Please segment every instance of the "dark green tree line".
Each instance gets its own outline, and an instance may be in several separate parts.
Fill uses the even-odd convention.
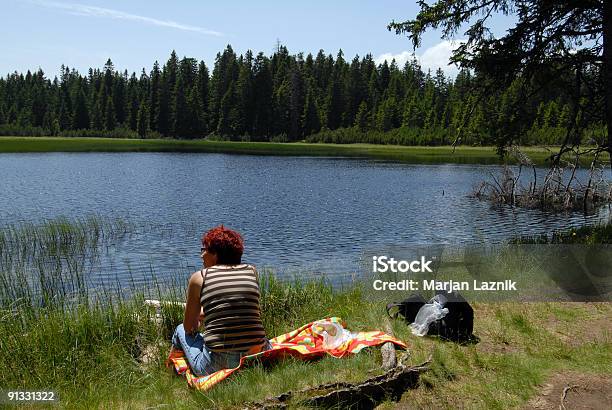
[[[460,128],[463,142],[475,145],[495,144],[509,136],[522,144],[553,144],[562,142],[572,122],[572,96],[563,79],[572,77],[572,71],[559,67],[558,79],[525,99],[520,78],[490,91],[485,99],[477,95],[474,86],[482,80],[478,68],[464,69],[452,80],[441,71],[425,72],[414,59],[400,68],[394,60],[377,65],[371,55],[346,60],[341,49],[335,57],[322,51],[316,55],[290,54],[285,46],[280,45],[271,56],[249,52],[238,56],[230,46],[217,56],[211,71],[203,61],[185,57],[180,59],[174,51],[164,64],[154,63],[150,73],[143,70],[139,76],[117,71],[110,58],[102,69],[90,69],[85,76],[62,65],[59,78],[48,79],[42,71],[10,74],[0,79],[0,133],[4,135],[37,135],[163,137],[191,139],[209,137],[240,140],[269,141],[291,141],[302,140],[343,143],[362,142],[390,144],[440,145],[452,143]],[[584,117],[583,140],[602,138],[604,127],[600,117]],[[584,76],[598,77],[597,66],[584,69]]]

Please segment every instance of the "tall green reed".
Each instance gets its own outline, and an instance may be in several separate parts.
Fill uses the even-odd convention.
[[[130,224],[121,219],[109,219],[94,215],[72,220],[61,217],[40,224],[26,223],[19,223],[0,228],[0,307],[16,303],[14,302],[39,304],[60,303],[68,296],[87,296],[87,287],[85,283],[84,272],[86,264],[99,256],[100,243],[121,238],[130,232],[131,228]]]
[[[123,284],[116,281],[103,287],[91,288],[86,281],[85,269],[90,262],[97,257],[101,247],[110,241],[115,241],[130,232],[132,226],[121,220],[110,220],[94,216],[75,220],[60,218],[37,225],[26,223],[8,226],[0,230],[0,385],[13,388],[51,388],[72,394],[77,389],[89,389],[92,383],[112,389],[122,382],[129,383],[142,376],[139,361],[144,349],[168,338],[182,317],[182,310],[171,307],[163,308],[159,316],[144,304],[144,298],[177,300],[184,298],[177,284],[158,282],[152,274],[148,284],[137,284],[132,281],[127,290]],[[161,359],[163,352],[159,351],[156,357]]]

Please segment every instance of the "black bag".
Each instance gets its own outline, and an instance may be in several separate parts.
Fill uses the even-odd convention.
[[[427,335],[437,335],[444,339],[456,342],[465,342],[472,339],[474,314],[473,309],[463,296],[456,292],[450,293],[443,291],[438,291],[437,294],[441,294],[445,297],[447,301],[443,306],[449,310],[446,316],[430,324]],[[396,318],[399,314],[403,317],[407,324],[413,323],[419,310],[427,301],[419,294],[414,294],[401,302],[397,303],[389,303],[387,306],[387,312],[391,317]],[[392,315],[390,311],[394,307],[398,307],[398,312]]]
[[[397,318],[398,314],[399,313],[404,319],[408,324],[413,323],[415,319],[418,312],[423,305],[427,302],[422,295],[418,294],[414,294],[409,297],[398,303],[389,303],[386,308],[389,315],[393,318]],[[390,312],[393,307],[398,307],[398,312],[393,314]]]
[[[473,309],[463,296],[456,292],[448,293],[441,291],[436,294],[441,294],[448,300],[444,305],[449,311],[444,317],[432,323],[429,328],[428,335],[438,335],[444,339],[456,342],[466,342],[472,338],[474,317]]]

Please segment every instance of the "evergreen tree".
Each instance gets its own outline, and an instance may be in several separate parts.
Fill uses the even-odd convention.
[[[184,57],[180,62],[178,75],[180,75],[182,79],[183,83],[187,90],[190,90],[195,82],[197,77],[198,63],[196,59]]]
[[[274,93],[273,118],[273,131],[274,135],[283,135],[288,136],[290,132],[290,94],[291,94],[289,81],[285,80]]]
[[[173,108],[174,107],[177,78],[179,69],[178,64],[178,59],[175,51],[173,50],[170,57],[164,66],[162,71],[163,91],[160,97],[164,105],[163,110],[160,106],[160,113],[165,114],[165,118],[163,121],[166,128],[165,133],[170,136],[176,136],[176,133],[174,129],[175,119],[176,113]]]
[[[410,128],[418,128],[422,127],[423,123],[423,116],[420,110],[419,95],[417,91],[414,91],[411,95],[407,95],[405,99],[403,116],[402,121],[402,126]]]
[[[545,128],[555,127],[557,124],[556,120],[557,116],[557,106],[556,102],[552,99],[546,106],[543,117],[543,123],[542,127]]]
[[[146,138],[148,133],[149,125],[149,112],[146,101],[141,101],[137,116],[137,129],[138,135],[142,138]]]
[[[126,110],[127,106],[126,97],[126,92],[127,72],[124,72],[124,76],[115,76],[113,83],[112,97],[113,101],[113,106],[115,109],[115,113],[116,119],[119,124],[124,124],[126,120]]]
[[[252,76],[250,57],[245,61],[240,62],[240,68],[235,90],[236,94],[235,98],[236,102],[234,117],[232,121],[232,128],[235,134],[240,136],[252,133],[253,103],[254,95],[253,88],[253,74]]]
[[[301,119],[302,123],[302,128],[305,135],[313,134],[319,132],[321,128],[321,122],[319,116],[319,112],[316,101],[313,88],[315,86],[311,84],[308,89],[304,106],[303,114]]]
[[[75,102],[74,115],[72,119],[72,129],[79,130],[85,129],[89,128],[90,123],[89,112],[86,99],[85,93],[82,87],[79,87],[76,97]]]
[[[432,130],[436,125],[437,118],[436,103],[436,98],[435,85],[433,80],[429,72],[428,72],[425,79],[425,85],[421,105],[421,112],[425,114],[425,117],[423,123],[423,128],[426,130]]]
[[[43,120],[47,112],[47,106],[46,102],[47,98],[46,93],[46,85],[43,71],[40,68],[32,77],[31,95],[30,98],[31,104],[30,108],[32,125],[36,127],[41,127],[43,124]]]
[[[360,105],[363,99],[364,90],[362,74],[362,68],[360,65],[359,57],[355,56],[350,65],[347,90],[347,97],[346,99],[347,105],[343,123],[345,127],[349,127],[355,123],[355,118],[360,107]]]
[[[376,69],[370,71],[370,75],[368,79],[368,90],[367,95],[365,100],[367,104],[367,106],[371,108],[372,112],[375,112],[375,108],[379,102],[379,96],[380,94],[378,90],[378,73]]]
[[[564,104],[563,107],[559,113],[557,121],[557,126],[560,127],[566,128],[570,126],[570,121],[571,109],[569,104]]]
[[[394,59],[393,59],[389,68],[390,73],[390,77],[387,89],[384,92],[387,98],[393,98],[397,100],[403,98],[404,94],[404,81],[402,73],[400,72]]]
[[[259,53],[256,58],[254,64],[254,106],[253,129],[253,135],[260,137],[269,137],[272,126],[272,98],[273,92],[272,81],[272,77],[269,59],[262,54],[264,53]]]
[[[388,64],[386,60],[381,64],[380,69],[380,71],[378,87],[378,91],[382,94],[388,87],[391,75],[390,69]]]
[[[395,100],[392,98],[390,98],[385,100],[380,104],[376,118],[376,122],[377,128],[381,131],[388,131],[393,128],[393,124],[395,113]]]
[[[200,128],[199,133],[206,135],[210,131],[209,124],[210,113],[209,112],[209,74],[208,69],[204,61],[201,61],[198,67],[197,81],[196,79],[198,93],[197,97],[197,101],[200,107]]]
[[[179,74],[176,85],[175,97],[175,101],[173,109],[176,114],[174,127],[176,134],[179,138],[196,138],[201,135],[201,106],[199,100],[199,91],[197,83],[193,82],[192,88],[187,88],[184,84],[182,74]]]
[[[133,73],[129,80],[127,88],[127,120],[126,118],[127,126],[132,130],[137,131],[138,114],[140,109],[140,102],[141,98],[147,98],[150,85],[146,80],[147,78],[143,70],[139,81],[136,77],[135,73]],[[139,83],[147,82],[145,84],[139,85]],[[147,123],[147,128],[150,126]]]
[[[99,99],[97,99],[93,108],[91,112],[91,129],[96,130],[102,130],[103,128],[103,106],[101,106]]]
[[[62,82],[60,88],[59,108],[58,119],[61,130],[65,130],[69,129],[72,121],[72,104],[68,90],[67,75]]]
[[[344,106],[343,101],[342,88],[342,80],[338,72],[335,72],[334,76],[332,76],[329,88],[327,100],[327,127],[332,130],[338,128],[342,123],[342,115]]]
[[[110,58],[109,58],[106,63],[103,70],[104,72],[103,83],[103,93],[106,100],[106,96],[112,95],[113,85],[113,78],[114,66]]]
[[[354,124],[356,128],[362,132],[367,131],[370,127],[371,122],[370,113],[367,106],[366,102],[362,101],[359,106],[357,113],[355,117],[355,122]]]
[[[187,103],[187,98],[185,94],[185,86],[182,73],[179,73],[175,86],[173,106],[172,110],[175,114],[173,127],[174,133],[177,137],[181,138],[191,137],[191,133],[192,127],[190,123],[192,119],[188,110]]]
[[[60,102],[60,109],[59,113],[58,118],[59,125],[61,130],[66,130],[70,129],[72,121],[71,109],[69,100],[65,99]]]
[[[227,137],[235,135],[234,128],[236,124],[234,123],[235,117],[232,112],[236,106],[236,95],[234,85],[234,83],[231,83],[229,88],[222,99],[219,112],[219,118],[217,126],[217,133],[222,136]]]
[[[117,124],[113,100],[110,95],[109,97],[108,95],[105,107],[104,120],[104,129],[108,131],[114,130]]]
[[[17,110],[15,105],[13,104],[12,104],[9,109],[6,115],[6,122],[9,124],[15,124],[17,120]]]
[[[52,123],[51,130],[51,135],[56,136],[57,136],[60,134],[61,128],[59,122],[60,121],[56,118],[55,118]]]
[[[236,80],[238,75],[238,64],[236,60],[236,55],[231,46],[228,45],[222,54],[218,53],[216,59],[210,83],[211,92],[210,95],[210,113],[211,127],[219,129],[218,123],[222,114],[221,109],[222,101],[225,97],[226,103],[228,99],[233,98],[228,96],[228,91]],[[223,113],[227,116],[223,121],[227,121],[228,108]],[[220,129],[225,129],[226,125],[224,124]]]
[[[164,136],[171,136],[171,129],[173,124],[170,123],[170,106],[171,102],[170,100],[171,94],[168,88],[169,86],[164,73],[162,73],[160,80],[160,84],[159,101],[158,106],[156,112],[157,117],[155,121],[157,127],[157,131]]]
[[[187,108],[190,119],[189,123],[190,127],[187,131],[187,135],[191,138],[205,137],[205,131],[203,125],[203,113],[200,90],[198,84],[194,83],[187,96]]]
[[[301,138],[303,134],[302,122],[302,118],[304,111],[305,100],[304,89],[304,82],[301,71],[298,67],[294,67],[291,72],[290,85],[289,110],[289,133],[288,131],[289,140],[296,140]]]
[[[159,118],[160,99],[161,79],[161,74],[158,63],[159,62],[155,61],[150,77],[150,86],[149,95],[150,95],[148,107],[149,107],[150,129],[155,130],[161,133],[158,122]]]

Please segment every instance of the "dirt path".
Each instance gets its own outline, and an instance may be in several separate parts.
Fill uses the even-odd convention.
[[[605,375],[597,375],[573,372],[552,374],[543,385],[539,393],[528,402],[524,409],[535,409],[539,410],[550,409],[609,409],[612,402],[612,378]]]

